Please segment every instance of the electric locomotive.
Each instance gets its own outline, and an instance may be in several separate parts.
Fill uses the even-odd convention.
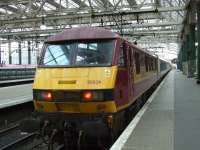
[[[121,131],[126,124],[131,112],[135,110],[135,106],[136,100],[161,78],[165,74],[169,71],[169,67],[166,62],[162,61],[165,67],[160,67],[160,61],[157,56],[153,55],[138,48],[134,45],[130,43],[117,34],[103,28],[85,27],[80,27],[66,30],[56,35],[49,37],[44,44],[37,69],[33,86],[33,95],[35,111],[35,118],[31,120],[31,125],[40,130],[43,134],[43,136],[47,135],[50,137],[56,131],[66,138],[73,137],[77,142],[82,134],[99,139],[105,138],[114,139]]]

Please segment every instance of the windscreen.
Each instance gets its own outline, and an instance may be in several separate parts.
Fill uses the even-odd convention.
[[[49,66],[106,66],[111,65],[114,47],[115,45],[115,41],[113,40],[106,40],[104,41],[96,41],[76,42],[70,42],[56,43],[46,44],[43,57],[40,65]]]

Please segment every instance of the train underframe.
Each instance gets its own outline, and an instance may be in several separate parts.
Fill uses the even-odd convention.
[[[34,112],[33,118],[25,120],[21,123],[21,130],[24,132],[39,132],[43,138],[45,142],[49,145],[49,149],[52,149],[52,147],[55,142],[60,143],[64,143],[66,147],[71,150],[78,149],[83,149],[84,145],[89,141],[90,145],[91,142],[95,143],[100,147],[105,148],[109,146],[122,131],[125,125],[125,120],[123,121],[121,120],[126,118],[124,116],[126,111],[122,111],[115,114],[110,114],[105,113],[97,114],[78,114],[56,113],[48,113]]]

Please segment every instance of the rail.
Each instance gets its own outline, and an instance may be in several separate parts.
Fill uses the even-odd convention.
[[[18,139],[2,147],[0,150],[10,150],[10,149],[15,147],[27,141],[28,141],[37,135],[39,134],[35,133],[32,133],[30,134],[29,134]]]
[[[19,124],[15,124],[17,125],[14,125],[8,128],[0,130],[0,137],[2,134],[6,134],[5,133],[15,129],[19,127]]]
[[[54,150],[63,150],[64,148],[64,144],[60,145]]]

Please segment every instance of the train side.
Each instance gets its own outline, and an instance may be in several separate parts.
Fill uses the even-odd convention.
[[[69,131],[65,128],[70,127],[74,129],[70,130],[70,134],[78,134],[80,131],[89,136],[103,138],[105,137],[114,138],[120,133],[122,128],[126,125],[129,118],[129,114],[136,109],[136,102],[140,101],[140,97],[163,77],[170,69],[168,63],[151,54],[144,51],[112,32],[104,29],[94,28],[89,27],[87,28],[78,28],[67,30],[48,39],[43,48],[41,55],[40,63],[37,69],[33,87],[33,93],[35,112],[35,117],[31,122],[37,124],[39,130],[43,130],[42,133],[49,134],[55,129],[62,131]],[[71,133],[71,130],[76,132]]]
[[[121,66],[120,64],[116,64],[117,67],[118,65],[117,78],[115,83],[116,95],[121,92],[121,96],[114,98],[116,99],[117,109],[120,110],[129,106],[136,101],[138,97],[139,97],[166,74],[171,68],[170,64],[164,60],[159,59],[158,56],[152,54],[142,50],[134,45],[133,45],[127,41],[122,39],[119,43],[120,46],[118,46],[119,50],[118,50],[117,54],[123,54],[120,52],[124,51],[124,56],[118,56],[118,58],[124,57],[124,64],[126,65]],[[121,80],[124,78],[126,82],[127,81],[123,86]]]

